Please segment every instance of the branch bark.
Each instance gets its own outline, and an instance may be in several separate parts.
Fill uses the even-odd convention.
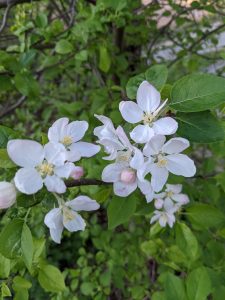
[[[105,182],[97,179],[87,179],[73,180],[71,179],[66,181],[66,186],[69,187],[85,186],[88,185],[111,185],[112,183]]]

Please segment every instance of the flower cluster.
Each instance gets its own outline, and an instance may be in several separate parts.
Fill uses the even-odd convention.
[[[64,180],[70,177],[74,179],[79,179],[84,173],[83,168],[79,166],[75,166],[74,162],[78,161],[83,157],[90,157],[99,152],[100,146],[81,141],[88,128],[88,123],[85,121],[76,121],[69,123],[69,118],[61,118],[54,123],[48,130],[48,143],[43,146],[39,143],[35,141],[18,139],[10,140],[7,145],[7,151],[10,158],[16,165],[20,167],[16,173],[12,183],[4,182],[0,183],[1,196],[0,197],[0,208],[7,208],[14,204],[16,200],[16,191],[29,195],[36,193],[45,186],[49,192],[53,192],[58,201],[59,207],[52,210],[46,215],[45,222],[50,229],[51,238],[56,242],[60,242],[63,226],[64,226],[70,231],[84,230],[85,226],[85,221],[74,211],[84,210],[88,211],[100,208],[96,201],[85,196],[81,196],[71,201],[65,203],[63,199],[57,195],[65,193],[67,188]]]
[[[102,173],[102,180],[106,182],[112,182],[115,194],[122,197],[125,197],[132,193],[138,187],[145,196],[148,203],[155,197],[157,197],[155,193],[161,192],[166,183],[170,173],[181,176],[188,177],[192,177],[196,171],[195,163],[186,155],[181,153],[189,147],[189,141],[180,137],[175,137],[166,141],[166,136],[174,134],[178,128],[178,124],[173,118],[165,116],[161,117],[166,106],[167,100],[162,103],[160,94],[155,87],[146,81],[142,81],[137,91],[137,103],[130,101],[122,101],[119,106],[120,111],[124,120],[131,124],[137,124],[129,134],[133,144],[128,138],[122,127],[115,128],[111,120],[104,116],[95,116],[102,122],[101,126],[95,128],[94,133],[98,138],[97,142],[103,146],[105,152],[109,155],[103,159],[115,161],[105,167]],[[162,204],[161,211],[156,210],[151,222],[158,220],[161,226],[165,226],[167,222],[171,227],[175,219],[174,214],[183,203],[174,205],[172,200],[168,200],[167,194],[173,186],[168,185],[166,191],[163,195],[159,194],[161,198],[157,201]],[[175,191],[176,187],[180,191],[181,187],[174,186]]]

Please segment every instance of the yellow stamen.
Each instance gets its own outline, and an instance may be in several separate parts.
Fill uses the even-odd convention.
[[[70,146],[71,145],[73,141],[71,136],[64,136],[64,137],[60,142],[65,146]]]
[[[53,165],[46,162],[43,163],[37,167],[37,171],[41,174],[42,177],[44,177],[48,175],[51,175],[49,176],[53,175],[54,171],[54,167]]]
[[[159,155],[158,158],[157,166],[160,167],[165,167],[167,165],[167,161],[163,155]]]
[[[67,208],[69,207],[64,206],[63,208],[63,212],[64,222],[68,222],[73,220],[75,217],[71,210],[72,209]]]

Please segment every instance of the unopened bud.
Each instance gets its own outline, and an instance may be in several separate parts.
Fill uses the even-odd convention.
[[[154,205],[156,209],[161,209],[163,207],[164,201],[161,199],[155,199]]]
[[[126,169],[122,171],[121,174],[121,181],[125,183],[134,183],[136,179],[136,172],[134,170],[130,169]]]
[[[70,175],[70,177],[76,180],[80,179],[84,174],[84,170],[83,167],[79,166],[75,166],[73,170]]]
[[[12,183],[7,182],[3,181],[4,182],[0,182],[0,209],[4,209],[8,208],[14,204],[16,200],[16,189],[14,184]]]

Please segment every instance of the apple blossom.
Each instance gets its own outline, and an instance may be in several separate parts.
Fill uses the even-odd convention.
[[[8,208],[13,205],[16,201],[16,196],[17,194],[16,189],[14,183],[6,182],[7,181],[3,181],[1,182],[0,183],[0,209],[4,209]]]
[[[62,199],[59,199],[60,204],[59,208],[53,208],[45,217],[44,222],[50,230],[51,239],[57,243],[60,243],[63,230],[64,226],[69,232],[75,232],[80,230],[83,231],[86,225],[84,219],[76,212],[83,211],[91,211],[96,210],[100,207],[98,203],[94,200],[93,200],[86,196],[79,196],[74,199],[65,203]]]
[[[131,138],[137,143],[145,143],[149,142],[152,137],[157,134],[164,135],[169,135],[173,134],[177,131],[178,125],[174,119],[170,117],[165,117],[158,119],[159,115],[166,104],[167,100],[161,104],[160,103],[161,99],[160,94],[155,88],[155,87],[146,81],[143,81],[140,85],[137,91],[137,103],[130,101],[124,101],[120,102],[119,108],[123,118],[129,123],[134,124],[141,122],[144,123],[138,125],[134,128],[130,134]]]
[[[21,192],[27,194],[33,194],[40,190],[44,183],[49,192],[64,193],[66,190],[66,186],[62,178],[68,178],[74,167],[73,163],[66,162],[66,153],[65,148],[62,144],[56,143],[49,143],[43,146],[37,142],[30,140],[24,140],[19,139],[15,140],[10,140],[7,145],[8,156],[11,158],[13,162],[22,168],[17,171],[14,179],[17,189]]]
[[[49,141],[53,143],[61,143],[66,149],[67,156],[66,159],[67,161],[74,162],[79,160],[83,157],[90,157],[94,155],[100,151],[100,147],[91,143],[84,142],[80,141],[83,137],[88,128],[88,123],[85,121],[74,121],[70,123],[68,118],[61,118],[56,121],[53,124],[49,129],[48,134]]]
[[[143,150],[144,155],[150,159],[145,162],[146,167],[145,174],[149,172],[152,174],[151,181],[152,187],[155,192],[159,192],[163,187],[167,180],[170,172],[176,175],[180,175],[186,177],[191,177],[196,173],[196,168],[194,162],[186,155],[179,153],[189,147],[189,141],[183,138],[173,138],[166,142],[165,136],[161,135],[155,135],[145,146]]]
[[[176,212],[176,209],[171,201],[167,199],[167,201],[166,199],[163,206],[163,210],[161,211],[158,210],[154,211],[154,214],[150,221],[150,225],[151,224],[155,222],[158,221],[161,227],[165,227],[167,223],[171,228],[172,228],[175,221],[175,217],[174,213]]]

